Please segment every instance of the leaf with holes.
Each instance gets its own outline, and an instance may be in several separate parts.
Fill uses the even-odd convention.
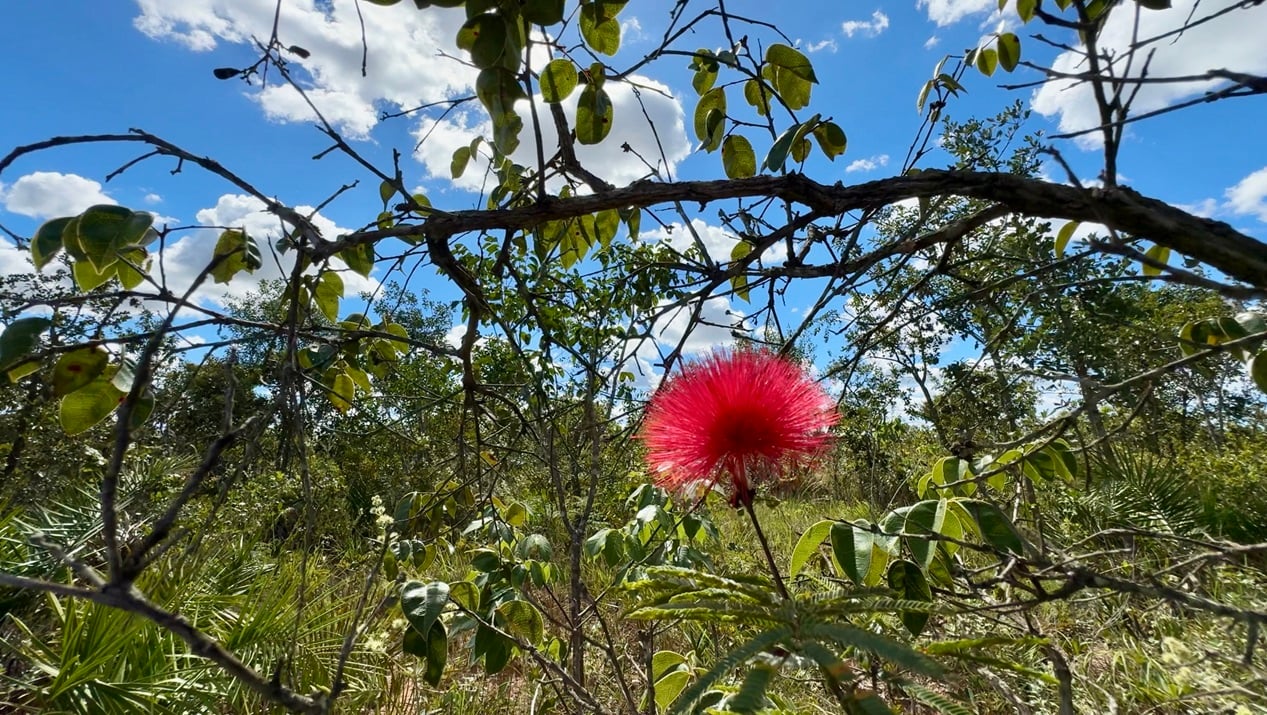
[[[74,350],[63,355],[54,366],[51,378],[54,395],[60,397],[67,395],[91,383],[103,373],[108,363],[108,355],[105,350],[98,347],[88,347]]]
[[[616,16],[625,5],[624,1],[597,0],[581,4],[579,22],[582,36],[586,44],[597,52],[611,56],[619,50],[621,38],[621,28]]]
[[[505,630],[511,634],[533,644],[539,643],[544,634],[544,626],[542,616],[535,606],[523,600],[511,600],[498,605],[496,611],[503,619]]]
[[[500,14],[486,13],[470,18],[459,30],[456,41],[458,47],[469,52],[473,63],[481,69],[491,68],[499,64],[506,50],[508,28],[505,20]]]
[[[844,154],[847,148],[847,136],[841,127],[835,123],[828,121],[820,124],[813,129],[812,135],[819,145],[820,149],[829,160],[834,161],[835,157]]]
[[[597,144],[607,137],[613,122],[613,105],[604,89],[589,84],[582,92],[578,102],[576,121],[576,138],[582,144]]]
[[[578,73],[576,67],[571,61],[564,59],[556,59],[547,64],[540,74],[539,84],[543,100],[549,103],[556,103],[564,101],[573,91],[578,83]]]

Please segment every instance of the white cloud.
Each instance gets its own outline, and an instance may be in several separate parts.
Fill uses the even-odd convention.
[[[147,193],[143,198],[144,202],[151,205],[162,203],[163,197],[156,193]]]
[[[812,53],[823,51],[834,53],[838,50],[838,46],[836,42],[833,38],[828,38],[821,41],[809,44],[805,46],[806,51]]]
[[[455,36],[466,15],[460,10],[418,10],[409,2],[390,7],[362,6],[360,17],[354,0],[295,0],[280,3],[279,35],[284,45],[299,45],[311,54],[306,59],[291,55],[288,60],[308,72],[307,90],[319,109],[344,132],[362,138],[377,121],[377,106],[381,101],[397,109],[443,100],[470,91],[476,71],[462,63],[437,56],[441,48],[456,56]],[[141,13],[133,24],[151,38],[176,41],[195,51],[213,50],[219,43],[246,44],[254,38],[269,38],[278,4],[272,0],[139,0]],[[274,84],[254,96],[271,118],[287,121],[302,121],[312,118],[307,107],[292,89]],[[362,77],[362,16],[368,47],[367,76]]]
[[[117,203],[114,199],[105,194],[100,183],[75,174],[64,174],[57,172],[38,171],[22,176],[10,186],[0,189],[0,204],[9,212],[39,219],[75,215],[94,205]]]
[[[940,40],[936,35],[932,35],[926,40],[923,45],[924,49],[931,49],[935,47],[939,44]]]
[[[887,154],[881,154],[876,156],[854,160],[846,167],[845,172],[850,173],[860,171],[871,171],[877,168],[887,166],[890,158]]]
[[[997,3],[993,0],[917,0],[917,8],[927,8],[928,18],[939,26],[945,26],[953,24],[966,17],[988,11],[997,9]]]
[[[642,26],[638,18],[634,16],[630,16],[620,22],[622,44],[635,42],[644,38],[645,34]]]
[[[665,172],[663,160],[667,159],[670,173],[689,154],[691,147],[686,135],[683,108],[664,85],[644,77],[634,76],[630,80],[641,86],[638,90],[626,83],[609,82],[604,86],[613,103],[613,121],[609,136],[598,145],[575,145],[578,161],[612,184],[622,186],[647,176],[650,171],[638,156]],[[471,114],[456,113],[443,120],[422,122],[415,131],[417,146],[414,157],[426,167],[428,175],[434,178],[449,178],[453,151],[468,144],[476,136],[491,136],[491,129],[486,122],[476,124]],[[557,134],[551,113],[545,104],[538,104],[538,115],[541,119],[541,132],[547,160],[557,151]],[[481,158],[471,162],[464,175],[455,183],[464,188],[478,190],[484,187],[488,161]],[[532,129],[525,127],[520,135],[521,145],[511,157],[519,164],[532,167],[538,164]],[[565,114],[573,122],[580,93],[578,89],[564,102]],[[632,148],[631,152],[624,151],[625,144]],[[639,94],[646,113],[639,105]]]
[[[201,225],[216,228],[195,231],[168,245],[161,257],[161,264],[151,269],[156,277],[164,279],[171,290],[182,291],[188,288],[198,274],[210,261],[220,228],[240,228],[257,241],[263,258],[263,266],[252,274],[240,273],[226,284],[205,283],[196,294],[200,300],[223,304],[227,299],[243,297],[256,289],[262,280],[287,277],[294,265],[295,252],[278,255],[271,248],[284,228],[277,217],[265,211],[263,203],[251,196],[236,194],[225,194],[220,197],[215,206],[197,211],[196,220]],[[346,297],[355,297],[359,292],[376,290],[378,282],[347,270],[341,270],[339,274],[344,282]],[[350,232],[317,213],[311,219],[312,223],[327,238]],[[294,209],[305,216],[312,211],[312,207],[298,206]],[[341,269],[346,266],[337,260],[333,264]]]
[[[1233,212],[1239,215],[1255,215],[1260,221],[1267,222],[1267,166],[1250,174],[1225,192],[1227,199],[1227,207]]]
[[[730,263],[733,250],[739,239],[724,228],[712,225],[700,219],[692,219],[690,230],[680,222],[669,224],[668,228],[660,228],[650,231],[644,231],[641,236],[641,240],[661,240],[672,246],[675,250],[684,253],[696,246],[696,236],[714,262]],[[781,241],[769,249],[761,258],[767,265],[780,263],[786,259],[786,243]]]
[[[1202,74],[1209,70],[1221,68],[1255,74],[1267,73],[1267,54],[1262,51],[1261,39],[1267,32],[1267,5],[1260,4],[1232,12],[1188,30],[1170,40],[1151,44],[1148,49],[1152,54],[1147,65],[1148,77],[1156,78]],[[1044,116],[1057,118],[1061,132],[1085,130],[1100,125],[1099,116],[1090,85],[1056,80],[1035,91],[1032,108]],[[1131,109],[1133,115],[1140,115],[1207,92],[1223,83],[1219,81],[1190,82],[1162,82],[1145,84],[1140,90]],[[1101,52],[1122,55],[1135,36],[1136,5],[1116,8],[1100,33],[1099,48]],[[1163,11],[1140,10],[1138,37],[1147,38],[1176,29],[1184,24],[1193,12],[1197,0],[1175,0],[1171,8]],[[1066,52],[1058,56],[1052,66],[1059,72],[1077,73],[1085,70],[1080,53]],[[1097,131],[1079,137],[1079,144],[1087,148],[1099,147],[1102,139]],[[1204,4],[1196,10],[1195,21],[1221,10]],[[1145,63],[1140,56],[1132,65],[1132,75],[1136,77]]]
[[[34,272],[34,267],[29,258],[29,251],[23,250],[5,240],[0,240],[0,276],[6,276]]]
[[[889,27],[890,23],[889,17],[880,10],[876,10],[872,13],[870,21],[862,20],[850,20],[842,23],[842,30],[847,37],[852,38],[856,33],[868,37],[875,37]]]
[[[655,320],[648,339],[628,341],[625,362],[638,378],[641,385],[652,387],[658,384],[663,369],[661,364],[665,356],[680,346],[683,357],[698,355],[735,342],[734,331],[747,331],[751,329],[742,312],[733,308],[727,297],[712,297],[701,304],[695,303],[670,309],[663,303],[660,309],[666,311]],[[699,317],[693,316],[698,307]]]

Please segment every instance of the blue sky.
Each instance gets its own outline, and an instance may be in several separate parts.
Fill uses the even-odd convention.
[[[370,223],[379,210],[378,182],[337,153],[313,161],[328,145],[293,92],[275,81],[263,86],[214,79],[213,68],[247,66],[257,57],[250,39],[268,37],[274,0],[140,0],[136,2],[63,1],[10,4],[5,10],[6,37],[0,46],[4,103],[0,151],[53,136],[146,129],[195,153],[212,156],[250,182],[291,205],[314,206],[354,179],[361,183],[322,211],[320,224],[333,234]],[[968,48],[1002,27],[1022,34],[1026,59],[1047,64],[1056,54],[1028,37],[1037,27],[1018,28],[1013,11],[998,14],[995,0],[938,0],[780,3],[730,0],[730,12],[774,22],[812,58],[820,80],[809,111],[833,117],[849,135],[849,151],[833,163],[815,158],[804,169],[816,179],[852,183],[895,173],[921,120],[914,107],[918,90],[942,56]],[[369,46],[368,77],[360,77],[360,28],[351,0],[284,0],[280,37],[313,53],[302,64],[311,97],[367,157],[387,168],[393,148],[401,150],[404,177],[443,209],[476,206],[477,170],[456,186],[447,177],[451,152],[475,136],[483,119],[477,112],[458,112],[439,122],[435,112],[378,122],[378,113],[467,94],[473,75],[460,65],[437,57],[437,48],[456,54],[452,39],[463,18],[462,10],[415,10],[409,2],[387,9],[363,3]],[[148,160],[106,184],[104,176],[140,153],[135,145],[65,147],[23,158],[0,175],[0,225],[25,237],[45,218],[77,212],[94,203],[115,202],[154,212],[171,225],[242,225],[259,234],[276,233],[276,222],[225,182],[190,167],[173,176],[171,160]],[[1143,124],[1129,133],[1120,162],[1125,182],[1144,192],[1228,221],[1250,235],[1267,236],[1267,145],[1261,138],[1262,97],[1193,108]],[[1220,67],[1267,74],[1261,38],[1267,36],[1267,6],[1258,6],[1159,49],[1153,73],[1190,74]],[[696,152],[689,122],[695,99],[684,57],[655,62],[639,80],[663,91],[643,93],[679,180],[722,177],[719,155]],[[1087,126],[1092,109],[1081,91],[1003,91],[997,83],[1035,79],[1031,72],[988,78],[969,72],[967,93],[948,108],[954,117],[987,116],[1017,98],[1039,110],[1031,128],[1048,132]],[[638,178],[642,171],[618,147],[625,140],[650,154],[650,134],[627,90],[614,89],[617,117],[609,143],[581,155],[616,185]],[[673,0],[632,1],[623,13],[623,49],[609,64],[621,70],[655,45]],[[194,271],[210,252],[213,234],[191,231],[170,247],[169,271]],[[1094,178],[1100,164],[1095,147],[1067,141],[1061,148],[1086,178]],[[1176,0],[1174,10],[1144,16],[1146,25],[1160,29],[1183,20],[1194,0]],[[1166,87],[1141,96],[1141,110],[1165,105],[1187,97]],[[710,25],[678,48],[721,47],[723,37]],[[11,244],[0,244],[0,273],[28,270]],[[701,230],[723,247],[733,240],[701,214]],[[1128,29],[1106,29],[1105,42],[1123,41]],[[443,282],[425,277],[420,283],[446,297]],[[244,277],[228,289],[239,295],[251,285]],[[760,157],[769,140],[750,133]],[[223,288],[202,295],[212,303],[223,298]],[[700,346],[726,337],[702,333]],[[1229,3],[1202,3],[1201,13]],[[690,3],[688,16],[709,4]]]

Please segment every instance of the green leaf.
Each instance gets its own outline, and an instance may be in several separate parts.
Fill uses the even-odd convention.
[[[506,631],[530,643],[535,644],[540,642],[544,634],[544,626],[541,614],[531,603],[521,600],[511,600],[502,603],[497,607],[496,611],[504,620]]]
[[[727,711],[752,715],[763,709],[767,702],[765,693],[774,675],[774,669],[768,666],[759,664],[751,668],[745,677],[738,691],[727,702]]]
[[[0,370],[7,370],[34,351],[40,342],[40,335],[52,325],[52,321],[48,318],[38,317],[16,319],[7,325],[0,337]]]
[[[986,544],[1000,550],[1005,550],[1018,555],[1024,555],[1024,543],[1010,519],[995,504],[973,499],[960,499],[959,501],[972,515],[976,522],[978,530]]]
[[[766,116],[769,112],[770,102],[772,90],[757,80],[747,80],[744,84],[744,96],[749,105],[755,108],[759,116]]]
[[[148,420],[154,409],[156,404],[156,398],[152,390],[147,387],[141,391],[132,407],[129,416],[129,429],[134,430],[140,429]]]
[[[566,59],[556,59],[547,64],[540,74],[539,84],[544,101],[551,103],[563,102],[570,95],[577,85],[578,81],[578,73],[574,64]]]
[[[706,146],[710,144],[710,114],[720,115],[723,119],[726,113],[727,103],[724,88],[719,87],[710,90],[700,97],[694,112],[693,125],[696,137]],[[713,121],[713,130],[716,131],[717,122]]]
[[[474,646],[474,651],[477,657],[482,656],[484,660],[484,668],[487,675],[495,675],[505,668],[512,654],[513,643],[503,635],[481,624],[477,628]]]
[[[962,481],[972,477],[971,466],[967,461],[954,457],[945,457],[937,461],[932,470],[932,482],[940,487]]]
[[[1260,391],[1267,393],[1267,351],[1261,351],[1250,362],[1247,368],[1249,375],[1254,383]]]
[[[231,229],[222,232],[214,249],[213,259],[218,261],[211,271],[211,276],[216,283],[227,283],[240,271],[251,273],[262,265],[259,249],[254,239],[241,230]]]
[[[562,21],[565,13],[565,0],[524,0],[521,5],[520,11],[523,17],[529,22],[545,26],[556,24]]]
[[[84,292],[91,291],[105,284],[117,274],[117,265],[110,265],[103,269],[99,269],[91,262],[87,260],[79,260],[72,265],[72,276],[77,287]]]
[[[611,56],[619,50],[621,37],[620,22],[615,18],[627,2],[615,2],[608,0],[596,0],[581,5],[579,23],[582,36],[586,44],[597,52]]]
[[[385,180],[380,183],[379,191],[381,200],[384,208],[387,207],[395,193],[395,188],[391,182]]]
[[[790,71],[767,63],[762,70],[762,76],[787,107],[794,110],[805,107],[809,102],[813,84]]]
[[[63,248],[63,233],[75,218],[71,217],[64,217],[47,221],[39,227],[31,240],[31,246],[32,260],[37,270],[41,270]]]
[[[1039,0],[1017,0],[1016,4],[1018,15],[1023,23],[1028,23],[1034,16],[1039,4]]]
[[[439,684],[446,664],[447,656],[447,633],[443,622],[437,620],[429,630],[426,636],[425,657],[426,667],[423,676],[424,681],[433,687]]]
[[[102,376],[85,386],[63,397],[59,406],[59,420],[64,431],[71,436],[85,432],[113,413],[126,397],[126,393],[118,388],[108,379]]]
[[[975,64],[978,70],[985,76],[992,76],[998,64],[998,52],[990,48],[984,48],[979,50],[975,54]]]
[[[467,610],[473,612],[478,610],[481,602],[480,591],[479,587],[469,581],[459,581],[450,584],[450,590],[449,597],[454,603]]]
[[[821,150],[829,160],[834,161],[835,157],[845,153],[847,146],[847,136],[841,127],[835,123],[828,121],[821,124],[814,128],[812,133]]]
[[[687,658],[677,652],[668,650],[660,650],[653,655],[651,669],[652,675],[652,679],[657,682],[672,669],[676,670],[687,664]]]
[[[913,505],[907,514],[903,526],[903,531],[911,535],[927,534],[932,535],[941,534],[946,514],[946,500],[926,500]],[[918,564],[923,568],[927,568],[935,556],[937,545],[936,541],[915,536],[908,536],[906,542]]]
[[[336,254],[351,270],[360,275],[368,277],[372,271],[375,259],[375,251],[372,243],[364,243],[347,248]]]
[[[791,627],[784,625],[761,633],[745,643],[732,649],[721,658],[705,673],[698,678],[692,685],[673,700],[672,707],[667,710],[668,715],[679,715],[691,711],[691,707],[719,680],[740,664],[775,645],[793,636]],[[657,691],[657,703],[661,702]]]
[[[808,528],[798,540],[792,552],[789,570],[789,576],[794,577],[800,573],[813,555],[817,554],[819,548],[830,533],[835,522],[831,520],[821,520]]]
[[[82,213],[74,224],[78,245],[86,257],[100,271],[116,262],[118,251],[126,247],[145,245],[148,241],[147,233],[153,222],[153,215],[143,212],[134,212],[123,207],[108,205],[92,206]]]
[[[505,119],[506,115],[514,115],[514,102],[527,99],[527,95],[513,72],[503,67],[494,67],[481,70],[476,81],[476,94],[495,122]]]
[[[439,617],[448,600],[450,590],[448,583],[440,582],[423,583],[418,581],[408,581],[400,587],[400,602],[402,611],[412,627],[422,634],[426,634]]]
[[[498,66],[507,48],[507,22],[500,14],[486,13],[471,18],[459,29],[456,42],[458,48],[470,52],[473,64],[482,69]]]
[[[769,64],[777,68],[782,72],[786,71],[799,78],[811,83],[818,83],[810,61],[805,55],[790,46],[776,43],[769,46],[766,52],[765,60]]]
[[[334,370],[327,373],[329,391],[328,396],[335,408],[341,412],[345,412],[350,409],[355,399],[356,386],[355,381],[345,370]]]
[[[721,143],[725,128],[725,113],[716,109],[710,109],[705,118],[705,138],[702,144],[702,148],[706,151],[710,153],[718,148]]]
[[[313,294],[313,298],[318,308],[327,319],[333,322],[337,321],[338,315],[339,303],[344,293],[344,283],[342,279],[336,272],[327,270],[321,274],[317,281]]]
[[[662,711],[667,709],[684,689],[692,676],[688,671],[678,670],[669,673],[655,683],[655,696],[657,709]]]
[[[873,532],[845,523],[835,521],[830,528],[832,551],[838,565],[846,576],[856,584],[863,585],[869,573],[873,549]]]
[[[1019,63],[1021,55],[1021,44],[1019,38],[1014,33],[1006,32],[999,36],[997,44],[999,65],[1007,72],[1012,72]]]
[[[750,291],[748,278],[746,274],[740,273],[731,277],[729,281],[732,289],[737,297],[747,303],[750,299]]]
[[[597,144],[607,137],[613,122],[613,106],[605,90],[591,84],[583,90],[578,102],[576,121],[576,138],[582,144]]]
[[[931,589],[923,572],[916,564],[908,560],[896,560],[889,566],[887,578],[889,584],[904,600],[932,601]],[[903,624],[912,635],[918,637],[923,630],[929,618],[929,614],[925,612],[903,611],[900,616]]]
[[[1147,258],[1160,264],[1166,264],[1169,260],[1171,251],[1168,247],[1157,245],[1153,245],[1144,254]],[[1156,276],[1161,274],[1162,270],[1161,266],[1143,262],[1142,267],[1143,276]]]
[[[804,634],[833,642],[839,645],[872,652],[907,670],[932,677],[941,676],[942,670],[937,663],[906,645],[890,638],[844,623],[815,623],[806,625],[803,629]]]
[[[472,152],[470,148],[466,146],[462,146],[455,150],[451,160],[450,169],[452,179],[460,178],[464,173],[472,157]]]
[[[1063,258],[1068,244],[1077,228],[1081,225],[1079,221],[1070,221],[1060,228],[1056,236],[1054,246],[1054,251],[1056,258]]]
[[[801,125],[797,124],[790,127],[777,138],[763,161],[762,168],[775,172],[782,171],[793,142],[796,138]]]
[[[54,395],[60,397],[71,393],[91,383],[103,373],[108,363],[108,353],[97,346],[78,349],[64,354],[55,364],[51,379]]]

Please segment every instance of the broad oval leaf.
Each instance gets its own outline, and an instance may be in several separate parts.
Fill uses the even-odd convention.
[[[789,575],[794,578],[805,566],[813,555],[817,553],[819,548],[830,533],[835,522],[831,520],[821,520],[808,528],[798,540],[792,552],[789,570]]]
[[[59,420],[64,431],[71,436],[85,432],[103,420],[116,410],[126,397],[126,393],[115,386],[110,380],[103,376],[85,386],[63,397],[59,406]]]
[[[1012,72],[1019,63],[1021,55],[1021,44],[1019,38],[1014,33],[1006,32],[999,36],[997,44],[999,65],[1007,72]]]
[[[872,555],[873,535],[870,531],[842,522],[836,522],[831,526],[830,533],[833,554],[837,564],[848,578],[856,584],[863,585],[869,573]]]
[[[60,397],[71,393],[91,383],[103,373],[108,363],[108,353],[97,346],[74,350],[63,355],[54,366],[51,378],[54,395]]]
[[[576,121],[576,138],[582,144],[597,144],[607,137],[613,122],[613,105],[605,90],[590,84],[583,91],[578,102]]]
[[[888,583],[903,599],[932,602],[931,589],[923,572],[915,563],[905,559],[895,561],[890,565],[887,576]],[[913,636],[920,636],[929,618],[929,613],[916,611],[903,611],[900,616],[904,625]]]
[[[543,100],[549,103],[556,103],[564,101],[573,91],[578,83],[578,73],[574,64],[566,59],[554,59],[540,73],[539,84]]]
[[[409,581],[401,586],[400,595],[401,608],[410,625],[421,634],[426,634],[441,614],[448,600],[450,589],[448,584],[444,582],[423,583],[418,581]]]

